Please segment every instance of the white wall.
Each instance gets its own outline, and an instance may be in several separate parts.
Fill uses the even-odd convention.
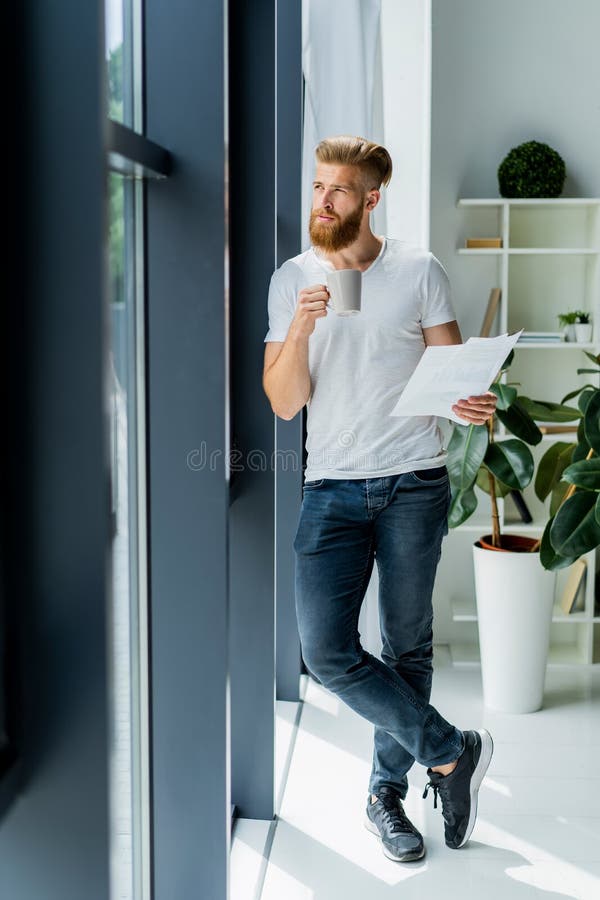
[[[387,232],[389,236],[428,247],[429,237],[430,56],[430,0],[382,0],[381,13],[381,38],[384,132],[384,144],[391,154],[394,168],[392,180],[387,190]]]
[[[455,206],[459,197],[498,197],[497,167],[511,148],[527,140],[547,142],[562,155],[568,172],[563,196],[599,197],[600,189],[600,0],[433,0],[432,4],[431,195],[430,199],[431,249],[447,269],[463,339],[479,332],[490,287],[497,283],[496,263],[493,256],[476,260],[455,253],[464,212]],[[464,634],[464,626],[452,624],[444,584],[444,573],[456,584],[456,565],[451,538],[446,540],[435,593],[435,638],[439,643]]]
[[[529,139],[545,142],[558,151],[566,162],[567,176],[563,196],[600,196],[600,2],[596,0],[473,0],[432,0],[431,232],[431,249],[446,267],[452,285],[456,309],[464,337],[478,333],[487,299],[475,291],[482,279],[455,252],[462,212],[455,207],[458,197],[498,197],[497,167],[511,148]]]

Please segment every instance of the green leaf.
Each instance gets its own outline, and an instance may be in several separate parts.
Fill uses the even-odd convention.
[[[497,397],[497,409],[506,410],[513,403],[517,396],[517,389],[499,382],[496,382],[490,386],[490,391],[494,393]]]
[[[501,371],[503,372],[510,367],[514,359],[514,349],[511,350],[501,367]]]
[[[524,396],[519,396],[519,402],[534,420],[559,423],[569,422],[580,418],[580,413],[577,408],[551,402],[533,400]]]
[[[560,441],[552,443],[539,462],[535,482],[535,493],[539,500],[544,501],[560,481],[564,469],[570,464],[572,454],[576,444]]]
[[[593,396],[596,389],[585,389],[581,394],[578,401],[578,405],[581,412],[584,416],[588,404]]]
[[[600,354],[598,355],[594,355],[584,350],[584,355],[585,353],[586,357],[599,366],[600,366]]]
[[[578,374],[582,374],[587,373],[598,374],[598,370],[596,369],[583,368],[579,368],[576,370]]]
[[[478,426],[472,425],[466,426],[455,424],[448,448],[447,466],[453,493],[465,491],[473,485],[488,445],[489,440],[487,427],[483,425]]]
[[[554,519],[550,519],[545,528],[542,538],[540,549],[540,560],[544,568],[548,570],[555,570],[569,566],[575,561],[576,557],[563,557],[556,552],[550,541],[550,533]]]
[[[490,487],[489,478],[490,472],[486,467],[482,465],[477,473],[476,483],[479,488],[488,494],[490,494]],[[504,497],[508,495],[512,489],[509,485],[504,484],[492,475],[494,479],[496,495],[500,497]]]
[[[514,489],[523,489],[530,483],[534,469],[534,461],[530,450],[522,441],[511,439],[505,441],[490,443],[484,459],[484,463],[500,481]]]
[[[600,458],[594,456],[593,458],[576,462],[568,466],[563,473],[563,478],[566,482],[591,491],[600,491]]]
[[[595,512],[596,520],[600,525],[600,495],[599,493],[596,503]]]
[[[453,496],[448,516],[448,524],[450,528],[454,528],[465,522],[475,510],[478,502],[474,489],[471,487],[464,491],[460,492]]]
[[[559,482],[552,491],[550,503],[550,515],[554,516],[560,507],[563,501],[565,495],[570,488],[569,484],[565,482]]]
[[[588,384],[578,388],[564,396],[561,401],[561,405],[565,404],[567,401],[572,399],[580,394],[584,390],[587,388],[591,388],[594,389],[594,385]]]
[[[593,393],[588,402],[585,410],[584,421],[584,432],[587,441],[596,453],[600,453],[600,390],[596,389]]]
[[[600,545],[600,526],[595,517],[595,509],[597,497],[595,492],[587,491],[577,491],[569,499],[564,502],[554,518],[550,532],[550,538],[553,549],[561,556],[577,558]]]
[[[576,462],[585,459],[589,453],[590,447],[585,436],[584,425],[584,419],[582,418],[578,426],[577,434],[578,442],[572,456],[571,462]]]
[[[542,433],[526,410],[522,406],[519,399],[517,398],[507,410],[497,409],[496,414],[498,418],[504,425],[508,431],[527,443],[534,445],[538,444],[542,439]]]

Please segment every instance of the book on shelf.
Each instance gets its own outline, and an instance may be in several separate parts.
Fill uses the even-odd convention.
[[[564,614],[568,615],[576,609],[576,603],[577,599],[580,594],[585,583],[585,577],[587,569],[587,562],[583,559],[578,559],[573,563],[560,600],[560,607]]]
[[[518,342],[549,343],[561,343],[565,341],[565,336],[563,332],[552,332],[530,331],[523,331],[522,335],[519,337]]]
[[[467,238],[464,246],[468,249],[500,248],[502,247],[502,238],[498,237],[493,237],[489,238]]]
[[[542,434],[577,434],[577,422],[561,424],[537,422],[538,427]]]
[[[497,313],[501,294],[501,288],[493,288],[490,293],[480,332],[480,337],[489,337],[492,325]]]

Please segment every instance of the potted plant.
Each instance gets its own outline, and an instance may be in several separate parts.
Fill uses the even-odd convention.
[[[497,172],[500,196],[511,198],[559,197],[562,192],[566,176],[566,167],[564,161],[558,152],[545,143],[532,140],[523,143],[511,149],[500,165]]]
[[[455,425],[448,447],[448,468],[452,490],[449,524],[453,528],[466,521],[477,508],[476,485],[490,495],[492,532],[476,541],[473,549],[484,702],[488,707],[505,712],[530,712],[541,708],[555,587],[556,567],[540,564],[540,541],[528,536],[501,534],[497,498],[515,490],[523,490],[533,479],[535,464],[530,448],[543,439],[535,420],[562,423],[582,419],[581,408],[534,400],[518,394],[517,386],[498,381],[490,387],[498,399],[496,412],[486,426]],[[557,463],[550,479],[550,491],[555,489]],[[513,358],[512,352],[499,375],[504,376]],[[498,423],[503,426],[508,436],[498,437]]]
[[[590,313],[584,311],[578,310],[576,321],[574,326],[575,332],[575,338],[577,342],[590,342],[592,335],[592,325],[590,319]]]
[[[562,399],[565,403],[577,397],[580,417],[575,443],[557,442],[551,445],[540,461],[535,484],[536,495],[543,501],[550,495],[550,515],[540,542],[540,560],[545,569],[554,570],[568,566],[584,554],[600,545],[600,389],[597,385],[587,384],[568,394]],[[600,376],[600,355],[585,353],[595,368],[579,368],[576,373]]]
[[[561,313],[557,316],[559,323],[563,328],[566,340],[573,343],[576,339],[575,330],[575,325],[577,322],[578,311],[569,311],[571,312]]]

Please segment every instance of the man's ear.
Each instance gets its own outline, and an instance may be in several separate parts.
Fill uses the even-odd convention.
[[[370,210],[374,209],[377,205],[379,201],[380,197],[380,192],[377,190],[372,190],[369,194],[367,198],[366,207]]]

